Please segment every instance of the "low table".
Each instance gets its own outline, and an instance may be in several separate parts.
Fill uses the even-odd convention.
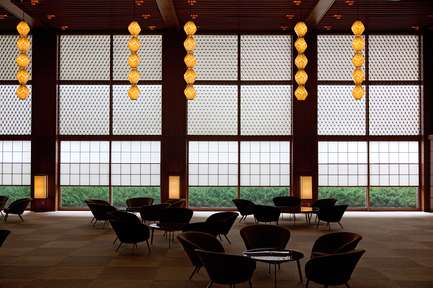
[[[172,241],[174,241],[174,233],[178,231],[182,231],[182,230],[186,224],[184,223],[153,223],[148,226],[151,230],[151,244],[153,244],[154,229],[155,230],[160,230],[166,232],[169,242],[169,249],[171,246]]]
[[[261,248],[259,249],[253,249],[243,252],[243,255],[248,257],[256,261],[267,263],[274,266],[274,287],[277,287],[277,266],[282,263],[287,262],[296,261],[301,284],[303,281],[302,273],[299,260],[304,257],[304,253],[294,250],[283,250],[268,248]]]
[[[311,224],[311,220],[312,214],[317,212],[318,210],[319,212],[319,208],[306,206],[299,207],[287,206],[277,206],[281,211],[283,213],[288,213],[293,215],[293,224],[297,223],[296,222],[296,218],[295,214],[304,214],[306,218],[306,222],[309,224]]]

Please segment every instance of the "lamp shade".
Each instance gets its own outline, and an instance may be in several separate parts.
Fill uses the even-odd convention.
[[[186,97],[187,100],[194,100],[197,94],[195,88],[191,85],[187,85],[187,86],[184,91],[184,93]]]
[[[169,176],[169,199],[179,199],[180,197],[180,176]]]
[[[193,21],[189,21],[187,22],[186,22],[184,26],[184,30],[187,35],[194,35],[197,31],[197,27]]]
[[[363,50],[365,46],[365,42],[363,37],[361,36],[355,36],[352,42],[352,47],[355,51],[359,51]]]
[[[305,52],[307,48],[307,44],[304,38],[298,38],[295,42],[294,47],[295,45],[295,49],[300,53],[304,53]]]
[[[140,63],[141,60],[138,54],[134,53],[133,53],[129,55],[128,60],[128,65],[132,68],[137,68]]]
[[[300,193],[301,199],[304,199],[309,200],[313,199],[313,191],[312,176],[300,176]]]
[[[308,28],[306,24],[304,22],[300,21],[299,23],[298,21],[294,28],[294,30],[297,36],[300,37],[304,37],[306,34],[308,30]]]
[[[21,100],[26,100],[28,97],[30,93],[30,92],[29,88],[25,85],[19,85],[16,91],[16,93],[17,97]]]
[[[20,37],[17,41],[16,45],[19,50],[20,51],[25,53],[26,52],[29,50],[31,45],[30,42],[29,38],[25,37]]]
[[[357,20],[352,24],[351,29],[354,34],[359,36],[360,35],[365,31],[365,27],[363,23],[359,20]]]
[[[295,59],[295,66],[299,69],[305,69],[308,63],[308,60],[305,54],[298,54]]]
[[[196,47],[196,43],[195,39],[191,36],[188,36],[184,42],[184,47],[187,51],[191,51],[195,49]]]
[[[128,74],[128,79],[131,84],[137,84],[139,81],[141,76],[139,72],[138,73],[137,69],[132,69]]]
[[[364,71],[358,68],[356,69],[355,69],[352,75],[353,80],[356,85],[361,85],[364,80],[365,80]]]
[[[30,31],[30,26],[24,21],[20,21],[16,27],[18,32],[22,37],[26,37]]]
[[[137,21],[133,21],[129,24],[128,29],[129,33],[134,36],[136,36],[141,32],[141,28],[138,22]]]
[[[21,69],[17,72],[16,77],[18,81],[21,85],[25,85],[28,81],[29,79],[29,72],[27,70]]]
[[[305,85],[308,79],[308,74],[304,71],[306,70],[298,70],[295,75],[295,80],[298,85]]]
[[[48,197],[48,176],[46,175],[35,175],[34,178],[34,199],[47,199]]]
[[[138,37],[133,37],[128,40],[128,46],[129,50],[133,53],[136,53],[139,49],[141,47],[141,43]]]
[[[365,60],[364,56],[360,53],[356,52],[358,53],[355,53],[352,59],[352,64],[356,67],[360,67],[364,64]]]
[[[30,62],[30,59],[27,54],[21,53],[17,56],[16,61],[17,65],[20,67],[24,68],[28,66]]]
[[[184,58],[184,62],[187,67],[187,68],[191,68],[195,67],[195,66],[197,62],[196,57],[191,53],[187,53],[187,54]]]
[[[194,84],[195,81],[197,76],[196,72],[192,69],[190,68],[188,68],[186,72],[184,74],[184,79],[186,83],[190,85],[193,84]]]
[[[365,92],[364,88],[360,85],[356,85],[353,89],[352,92],[352,96],[353,96],[355,100],[361,100],[365,93]]]
[[[305,86],[300,85],[300,86],[297,87],[294,93],[297,100],[302,101],[303,101],[307,98],[308,94],[307,90],[306,90]]]
[[[128,91],[128,96],[130,99],[131,100],[137,100],[139,98],[140,94],[140,90],[137,85],[133,84]]]

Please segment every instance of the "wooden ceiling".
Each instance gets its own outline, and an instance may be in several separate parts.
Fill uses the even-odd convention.
[[[235,31],[250,32],[275,32],[292,29],[296,21],[307,18],[320,0],[306,0],[298,1],[294,0],[24,0],[22,4],[20,0],[9,0],[14,4],[33,17],[38,25],[71,31],[103,31],[126,32],[127,25],[134,17],[139,20],[144,30],[162,30],[168,27],[161,14],[157,2],[171,2],[180,24],[185,23],[193,14],[201,31],[210,32]],[[317,26],[317,30],[324,31],[349,32],[351,23],[357,18],[361,18],[365,23],[369,32],[396,31],[414,31],[433,26],[433,0],[336,0]],[[18,19],[13,16],[5,10],[0,8],[0,31],[13,31]],[[189,6],[190,1],[194,4]],[[300,6],[295,4],[301,2]]]

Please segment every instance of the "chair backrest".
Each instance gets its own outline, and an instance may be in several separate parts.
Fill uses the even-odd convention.
[[[0,230],[0,248],[10,233],[10,231],[8,230]]]
[[[339,222],[342,218],[345,212],[348,207],[348,205],[335,205],[335,206],[323,208],[318,211],[318,218],[321,220],[329,222]]]
[[[32,200],[31,198],[24,198],[16,200],[9,205],[8,209],[8,213],[15,214],[22,214]]]
[[[6,196],[0,196],[0,211],[3,210],[9,198]]]
[[[94,203],[101,204],[110,205],[108,201],[99,199],[86,199],[85,201],[86,205],[88,203]]]
[[[169,208],[184,208],[186,204],[186,200],[182,198],[180,199],[170,199],[166,202],[169,204]]]
[[[335,233],[330,233],[320,236],[315,242],[312,249],[312,253],[321,253],[332,254],[339,253],[348,252],[355,249],[362,238],[362,236],[358,234],[349,232],[333,232]]]
[[[233,199],[232,201],[242,216],[243,215],[251,215],[254,213],[254,209],[255,205],[252,201],[244,199]]]
[[[279,196],[273,198],[273,202],[275,206],[276,206],[297,207],[301,205],[301,199],[297,197],[291,196]]]
[[[130,198],[126,200],[126,203],[127,207],[139,207],[152,205],[154,201],[154,199],[149,197],[137,197],[133,198]]]
[[[273,225],[259,224],[243,227],[240,231],[241,236],[243,240],[247,250],[261,248],[266,248],[285,249],[287,244],[290,239],[290,231],[286,228],[279,226]]]
[[[337,201],[337,199],[333,198],[327,198],[323,199],[320,199],[313,202],[312,207],[313,207],[321,209],[334,206]]]
[[[202,266],[200,260],[198,256],[194,251],[198,249],[207,251],[220,252],[224,252],[224,248],[220,242],[213,236],[209,234],[201,232],[190,231],[188,232],[184,232],[178,235],[177,238],[180,243],[184,249],[189,258],[191,262],[195,266]]]
[[[168,208],[168,204],[164,203],[165,204],[159,204],[141,207],[140,212],[140,216],[143,221],[160,221],[162,211]]]
[[[141,224],[141,222],[140,220],[135,214],[123,211],[116,210],[116,211],[111,212],[108,214],[109,218],[109,220],[112,220],[126,223],[133,224]]]
[[[182,230],[184,232],[194,231],[197,232],[201,232],[213,235],[215,237],[220,234],[220,232],[219,225],[215,225],[218,223],[206,222],[197,222],[193,223],[189,223],[184,226]]]
[[[161,223],[185,223],[185,224],[189,223],[193,215],[193,210],[192,210],[188,208],[168,208],[161,211],[161,215],[160,220]]]
[[[252,259],[244,256],[227,254],[218,252],[213,252],[201,250],[196,250],[197,253],[203,265],[206,269],[210,279],[217,284],[235,284],[245,282],[251,279],[256,267],[256,262]]]
[[[109,214],[117,210],[116,208],[108,204],[100,202],[86,202],[89,208],[96,220],[109,220],[110,217]]]
[[[238,213],[234,212],[218,212],[209,216],[206,220],[207,223],[214,223],[221,234],[227,234],[230,230],[236,220],[237,216],[238,218]]]
[[[322,285],[341,285],[347,283],[350,279],[353,272],[359,260],[365,252],[365,250],[353,250],[349,252],[341,253],[311,258],[305,265],[306,278]]]
[[[280,215],[281,211],[280,208],[274,206],[262,205],[255,205],[254,214],[255,217],[258,222],[278,222]]]

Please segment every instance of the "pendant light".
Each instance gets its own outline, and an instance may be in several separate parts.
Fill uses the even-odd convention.
[[[365,63],[365,59],[361,51],[365,48],[365,41],[362,35],[365,30],[365,27],[361,20],[357,20],[352,23],[351,30],[355,36],[352,42],[352,47],[354,50],[354,55],[352,58],[352,63],[355,68],[352,74],[352,78],[354,82],[355,86],[352,91],[352,95],[356,101],[361,100],[364,95],[365,95],[365,91],[363,87],[362,88],[362,83],[365,79],[365,75],[362,69],[362,65]]]
[[[186,66],[187,70],[184,74],[184,79],[186,83],[186,87],[184,90],[184,94],[187,100],[194,100],[197,94],[195,89],[193,85],[195,83],[197,76],[196,71],[195,73],[194,68],[197,63],[196,57],[194,55],[194,50],[196,47],[196,41],[194,38],[194,36],[197,31],[197,27],[193,20],[189,20],[184,25],[184,30],[187,36],[186,40],[184,42],[184,47],[186,51],[186,55],[184,58],[184,62]],[[190,7],[190,16],[191,14],[191,6],[196,2],[190,1],[188,3]]]
[[[139,48],[140,50],[141,44],[140,40],[138,37],[141,31],[141,27],[137,21],[133,21],[128,25],[128,30],[131,36],[131,37],[128,41],[127,45],[130,52],[127,62],[130,67],[130,70],[127,76],[129,82],[130,82],[131,86],[128,91],[128,96],[130,100],[135,101],[139,98],[141,92],[137,85],[141,77],[140,71],[139,73],[138,68],[141,61],[140,57],[138,54]],[[135,9],[136,1],[133,4],[133,16],[135,16]]]
[[[295,75],[295,81],[298,85],[294,93],[295,96],[298,101],[303,101],[307,98],[308,94],[307,89],[306,91],[305,85],[308,79],[308,75],[305,70],[304,70],[308,63],[308,60],[304,53],[307,48],[307,44],[304,37],[308,31],[308,27],[304,22],[300,21],[295,25],[294,30],[298,38],[294,44],[296,50],[297,50],[298,54],[295,59],[295,65],[298,70]]]
[[[19,54],[16,59],[16,62],[19,68],[18,73],[17,71],[16,78],[19,83],[16,93],[17,97],[21,100],[26,100],[30,93],[30,91],[26,84],[29,81],[30,75],[27,69],[30,63],[30,59],[28,55],[29,50],[31,45],[28,35],[30,31],[30,27],[27,22],[23,20],[18,23],[16,28],[19,34],[19,38],[16,43],[16,45],[19,51]]]

